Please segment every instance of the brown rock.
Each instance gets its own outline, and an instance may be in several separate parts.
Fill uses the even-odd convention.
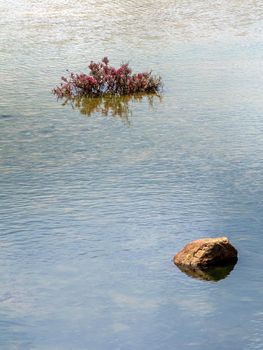
[[[181,266],[185,266],[196,267],[223,264],[233,261],[237,261],[237,251],[230,243],[227,237],[219,237],[217,238],[205,238],[193,241],[185,246],[180,252],[175,255],[173,260],[176,265]]]

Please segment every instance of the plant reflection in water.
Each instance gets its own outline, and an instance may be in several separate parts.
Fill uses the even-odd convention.
[[[139,93],[141,94],[125,95],[126,96],[107,95],[99,97],[79,97],[69,98],[64,100],[63,105],[70,104],[73,109],[78,109],[80,113],[89,117],[96,115],[100,115],[106,117],[110,116],[115,117],[119,117],[124,122],[130,126],[130,119],[129,119],[132,115],[132,104],[140,102],[140,103],[146,100],[149,106],[149,107],[153,109],[156,102],[162,102],[162,96],[156,93],[152,94]]]

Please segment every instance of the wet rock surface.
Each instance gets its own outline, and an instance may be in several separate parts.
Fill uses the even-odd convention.
[[[227,237],[219,237],[217,238],[204,238],[193,241],[186,245],[180,252],[175,255],[173,260],[176,265],[182,269],[182,267],[190,268],[201,267],[207,267],[215,265],[224,265],[232,263],[236,263],[238,253],[235,247],[232,245]]]

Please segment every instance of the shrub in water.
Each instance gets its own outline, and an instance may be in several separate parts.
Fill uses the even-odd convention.
[[[71,73],[68,78],[62,77],[62,83],[53,90],[53,92],[58,98],[69,97],[73,97],[89,96],[93,97],[100,96],[107,94],[116,95],[126,95],[138,93],[157,93],[160,89],[162,85],[161,78],[158,76],[153,76],[151,72],[147,72],[135,74],[132,74],[132,71],[129,67],[128,63],[122,65],[117,69],[109,65],[109,61],[107,57],[104,57],[101,62],[97,63],[92,61],[89,66],[90,71],[89,75],[83,73],[79,74]]]

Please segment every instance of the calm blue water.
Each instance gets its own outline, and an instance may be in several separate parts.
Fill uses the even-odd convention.
[[[263,104],[262,100],[263,66],[262,28],[263,6],[261,1],[195,1],[115,1],[52,1],[0,0],[0,64],[1,89],[0,110],[0,345],[1,350],[162,350],[180,349],[185,350],[250,350],[263,349],[263,276],[262,272],[263,182]],[[98,111],[88,116],[57,101],[50,92],[66,69],[83,71],[91,59],[96,60],[107,54],[114,65],[129,60],[136,71],[150,69],[163,77],[165,85],[162,101],[155,99],[152,108],[146,100],[129,102],[130,115],[126,118],[104,116]],[[191,239],[227,235],[239,251],[239,261],[229,276],[217,283],[206,282],[190,278],[178,270],[171,261],[174,254]]]

